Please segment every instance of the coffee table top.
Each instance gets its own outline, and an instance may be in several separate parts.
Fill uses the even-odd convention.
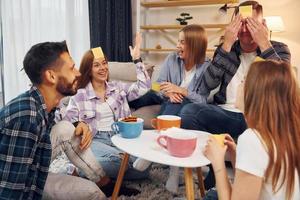
[[[194,152],[191,156],[184,158],[180,158],[169,155],[168,151],[157,144],[156,140],[159,134],[156,130],[144,130],[138,138],[130,139],[123,138],[118,134],[113,136],[111,139],[114,145],[116,145],[118,148],[131,155],[148,160],[153,162],[158,163],[174,166],[183,167],[199,167],[204,166],[210,164],[210,161],[203,155],[202,151],[205,145],[208,138],[209,133],[201,131],[188,130],[195,133],[198,135],[197,146]]]

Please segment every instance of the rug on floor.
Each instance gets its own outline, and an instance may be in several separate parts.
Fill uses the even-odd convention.
[[[119,196],[117,200],[185,200],[185,191],[183,170],[180,171],[179,188],[177,194],[173,194],[165,189],[165,185],[169,174],[169,170],[168,166],[164,166],[159,164],[153,164],[151,167],[150,174],[149,178],[144,180],[138,181],[124,181],[123,184],[130,187],[137,189],[141,191],[141,193],[135,196]],[[55,159],[50,166],[50,171],[54,173],[61,173],[65,174],[70,165],[70,163],[64,153]],[[195,198],[199,200],[200,199],[200,195],[197,182],[198,184],[196,173],[194,173],[194,178],[195,186],[194,184],[195,194]]]

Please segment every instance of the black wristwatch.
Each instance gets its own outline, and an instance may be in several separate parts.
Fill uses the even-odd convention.
[[[142,62],[141,56],[140,58],[133,60],[134,64],[136,64],[140,62]]]

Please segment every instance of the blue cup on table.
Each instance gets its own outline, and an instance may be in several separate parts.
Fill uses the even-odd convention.
[[[136,122],[126,122],[121,120],[113,123],[111,126],[112,130],[117,133],[118,133],[124,138],[135,138],[139,137],[143,129],[144,120],[138,117]]]

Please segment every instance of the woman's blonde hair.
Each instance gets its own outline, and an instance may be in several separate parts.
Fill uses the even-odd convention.
[[[294,191],[295,183],[295,168],[300,176],[300,161],[299,157],[300,147],[300,95],[299,86],[295,77],[289,64],[284,62],[268,61],[260,61],[252,64],[250,68],[246,79],[245,86],[244,100],[245,104],[245,116],[248,127],[257,130],[266,147],[269,157],[269,161],[265,176],[266,180],[272,180],[272,189],[275,194],[286,182],[286,193],[287,199],[291,199]],[[278,180],[282,177],[282,180]]]
[[[207,37],[205,29],[200,25],[192,24],[184,27],[180,30],[184,33],[184,39],[186,47],[188,58],[185,59],[185,62],[189,65],[201,64],[205,61],[207,46]]]

